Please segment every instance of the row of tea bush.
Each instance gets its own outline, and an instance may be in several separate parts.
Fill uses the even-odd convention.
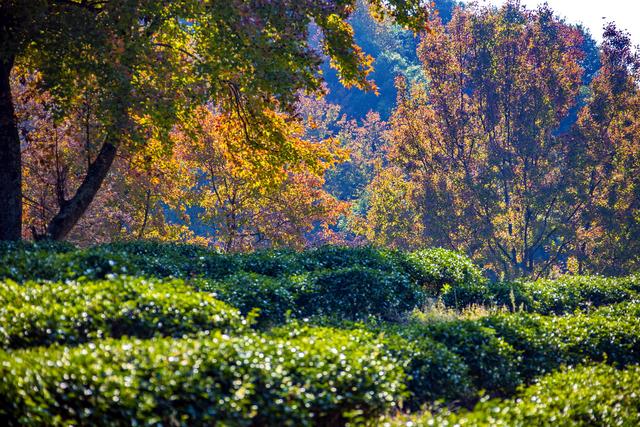
[[[597,426],[640,426],[640,393],[638,387],[640,383],[640,366],[633,365],[622,370],[602,364],[564,370],[544,377],[536,384],[523,390],[516,398],[505,400],[486,400],[476,405],[473,410],[454,412],[446,410],[437,410],[414,416],[399,416],[383,424],[388,427],[457,426],[480,427],[520,427],[537,426],[554,427]]]
[[[307,322],[295,322],[263,332],[262,336],[281,338],[299,338],[304,330],[312,335],[316,329],[299,325],[312,324],[334,325],[332,330],[366,339],[395,359],[405,374],[407,395],[393,397],[411,407],[440,399],[467,404],[474,402],[481,389],[493,396],[505,396],[513,393],[518,386],[565,365],[573,365],[593,361],[604,361],[621,366],[638,362],[640,354],[640,303],[628,302],[564,316],[548,316],[523,312],[492,315],[473,320],[463,319],[435,321],[381,322],[356,323],[336,320],[332,317],[313,318]],[[0,283],[0,343],[6,351],[55,345],[71,347],[87,343],[99,343],[102,339],[127,337],[146,338],[188,338],[204,333],[220,332],[235,336],[250,336],[256,334],[250,327],[252,319],[245,319],[237,309],[205,292],[196,291],[181,279],[160,280],[113,276],[110,280],[55,283]]]
[[[287,316],[302,318],[317,315],[332,315],[358,321],[373,315],[395,321],[414,308],[422,306],[428,299],[441,299],[447,307],[462,308],[472,305],[502,306],[514,311],[525,311],[546,314],[563,314],[640,298],[640,274],[622,278],[607,278],[595,276],[565,276],[555,280],[491,282],[484,278],[481,270],[462,254],[442,249],[429,249],[410,253],[369,247],[353,248],[327,246],[304,252],[270,250],[246,254],[221,254],[198,246],[147,242],[134,242],[106,245],[85,249],[78,249],[66,244],[38,243],[0,244],[0,278],[22,282],[31,280],[40,281],[89,280],[101,279],[111,275],[124,275],[161,278],[173,277],[187,280],[199,289],[214,293],[217,298],[230,303],[247,315],[254,307],[262,311],[261,320],[271,324],[283,322]]]

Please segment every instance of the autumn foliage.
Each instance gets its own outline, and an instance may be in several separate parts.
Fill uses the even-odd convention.
[[[626,273],[638,269],[640,248],[640,58],[627,35],[609,24],[599,47],[584,29],[561,20],[547,5],[531,11],[514,0],[499,8],[474,5],[455,8],[450,1],[438,1],[442,13],[419,8],[420,2],[333,2],[327,11],[313,2],[271,4],[272,13],[236,1],[209,8],[150,1],[145,10],[126,10],[126,17],[154,35],[128,33],[113,37],[107,32],[124,4],[75,9],[81,2],[49,9],[45,32],[71,19],[78,25],[58,34],[58,44],[40,38],[31,46],[14,46],[10,83],[22,160],[23,239],[66,239],[82,245],[120,240],[147,239],[194,242],[233,252],[275,247],[302,248],[327,243],[415,249],[438,246],[466,253],[495,277],[544,276],[564,272]],[[78,17],[105,19],[93,34],[84,34],[85,47],[60,43],[83,29]],[[157,13],[164,17],[155,26],[136,15]],[[22,18],[35,22],[47,9],[36,9]],[[338,82],[372,92],[360,94],[337,86]],[[368,102],[378,87],[382,88],[381,101]]]

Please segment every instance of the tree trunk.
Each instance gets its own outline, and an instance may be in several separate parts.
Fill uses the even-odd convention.
[[[102,147],[95,160],[90,164],[86,175],[82,183],[72,198],[63,202],[58,212],[48,225],[46,235],[44,237],[55,240],[61,240],[65,238],[86,211],[100,188],[116,156],[117,148],[113,143],[105,142]]]
[[[20,140],[16,120],[10,85],[10,76],[14,61],[14,57],[0,58],[0,204],[0,240],[20,240],[22,231],[22,181]]]

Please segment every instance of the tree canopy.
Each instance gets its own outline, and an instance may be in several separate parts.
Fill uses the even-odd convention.
[[[1,56],[0,81],[0,163],[3,167],[0,182],[0,197],[8,203],[0,216],[0,239],[20,239],[22,210],[20,145],[10,87],[10,75],[16,65],[41,72],[43,85],[56,101],[59,117],[80,95],[89,92],[96,105],[95,119],[101,129],[92,142],[99,148],[88,168],[85,178],[71,197],[60,201],[60,209],[48,226],[44,237],[59,239],[65,237],[90,204],[123,144],[142,145],[148,135],[166,136],[177,119],[185,117],[190,107],[212,101],[222,109],[238,111],[246,125],[268,126],[268,119],[260,113],[268,107],[289,110],[300,92],[321,90],[321,53],[327,55],[345,85],[373,88],[366,75],[370,72],[370,60],[354,42],[352,28],[346,21],[355,8],[355,1],[296,1],[284,0],[265,2],[235,0],[226,2],[187,0],[172,2],[157,0],[45,0],[31,1],[17,0],[2,3],[0,23]],[[388,17],[415,30],[424,26],[426,10],[419,1],[389,1],[373,0],[372,11],[381,19]],[[315,24],[322,32],[321,52],[312,49],[308,44],[310,23]]]

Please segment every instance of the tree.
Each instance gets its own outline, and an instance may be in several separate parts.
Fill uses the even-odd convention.
[[[574,138],[575,143],[583,147],[581,183],[583,193],[590,195],[590,202],[578,230],[579,241],[576,247],[575,257],[578,263],[578,272],[587,270],[610,274],[621,274],[637,270],[640,265],[640,54],[632,48],[629,35],[610,24],[605,29],[601,52],[602,69],[591,84],[589,101],[580,112]]]
[[[87,169],[95,155],[96,147],[92,145],[93,135],[101,129],[96,125],[93,99],[84,96],[67,111],[63,119],[56,119],[56,106],[50,94],[39,87],[40,75],[16,70],[12,82],[18,127],[25,143],[22,155],[23,165],[23,197],[25,204],[23,219],[25,229],[35,236],[43,235],[49,223],[59,210],[62,203],[84,178]],[[175,160],[170,146],[155,138],[150,138],[143,146],[132,151],[120,146],[109,173],[88,209],[66,238],[82,245],[101,243],[129,238],[188,239],[195,237],[182,225],[170,224],[166,216],[168,205],[174,212],[184,214],[189,198],[186,190],[192,185],[190,171],[182,170]]]
[[[364,236],[368,242],[382,246],[405,249],[413,249],[419,247],[423,241],[424,232],[420,209],[415,202],[416,182],[405,179],[403,170],[394,166],[381,170],[367,187],[365,193],[359,202],[365,206],[356,206],[356,214],[349,217],[350,228],[355,234]]]
[[[195,185],[188,191],[198,212],[198,220],[212,227],[213,243],[226,251],[250,250],[262,247],[285,246],[302,247],[306,245],[309,233],[316,229],[324,230],[335,222],[345,206],[323,190],[324,175],[327,170],[346,158],[346,154],[335,139],[307,140],[302,138],[303,130],[300,125],[281,113],[269,112],[276,131],[283,138],[268,146],[253,146],[243,136],[243,121],[235,114],[203,108],[198,110],[196,127],[183,127],[174,133],[177,161],[182,164],[181,169],[194,175],[192,181]],[[269,141],[268,137],[255,134],[250,140]],[[259,132],[255,128],[249,132]]]
[[[446,26],[434,21],[418,52],[429,84],[410,87],[400,78],[398,105],[391,119],[389,162],[400,167],[415,188],[413,205],[418,206],[424,232],[423,243],[465,251],[488,266],[509,276],[516,276],[547,271],[553,260],[566,255],[573,239],[572,232],[586,206],[569,188],[575,184],[570,171],[574,170],[575,157],[571,140],[556,132],[576,102],[582,81],[582,31],[558,20],[546,5],[533,12],[525,9],[516,2],[510,2],[498,10],[488,7],[472,7],[456,10],[452,19]],[[375,228],[380,221],[368,217],[368,223]]]
[[[59,105],[60,114],[81,95],[90,92],[97,105],[96,119],[100,125],[94,144],[99,147],[76,191],[60,205],[60,209],[49,223],[44,238],[63,239],[90,205],[113,163],[120,148],[142,146],[150,133],[166,140],[174,121],[183,117],[190,106],[212,100],[225,109],[240,111],[247,125],[269,125],[259,113],[268,107],[286,109],[292,105],[299,90],[320,90],[320,55],[308,47],[308,30],[311,20],[318,25],[324,35],[322,47],[346,85],[372,88],[366,77],[370,69],[370,60],[353,41],[353,31],[346,21],[353,10],[355,0],[326,2],[277,0],[269,3],[237,0],[218,2],[191,0],[168,2],[160,0],[13,0],[0,3],[0,198],[6,203],[0,215],[0,240],[20,239],[22,212],[22,162],[10,82],[11,74],[16,64],[41,72],[43,82]],[[382,18],[389,16],[401,24],[417,29],[425,22],[425,10],[419,1],[372,0],[372,9]]]

